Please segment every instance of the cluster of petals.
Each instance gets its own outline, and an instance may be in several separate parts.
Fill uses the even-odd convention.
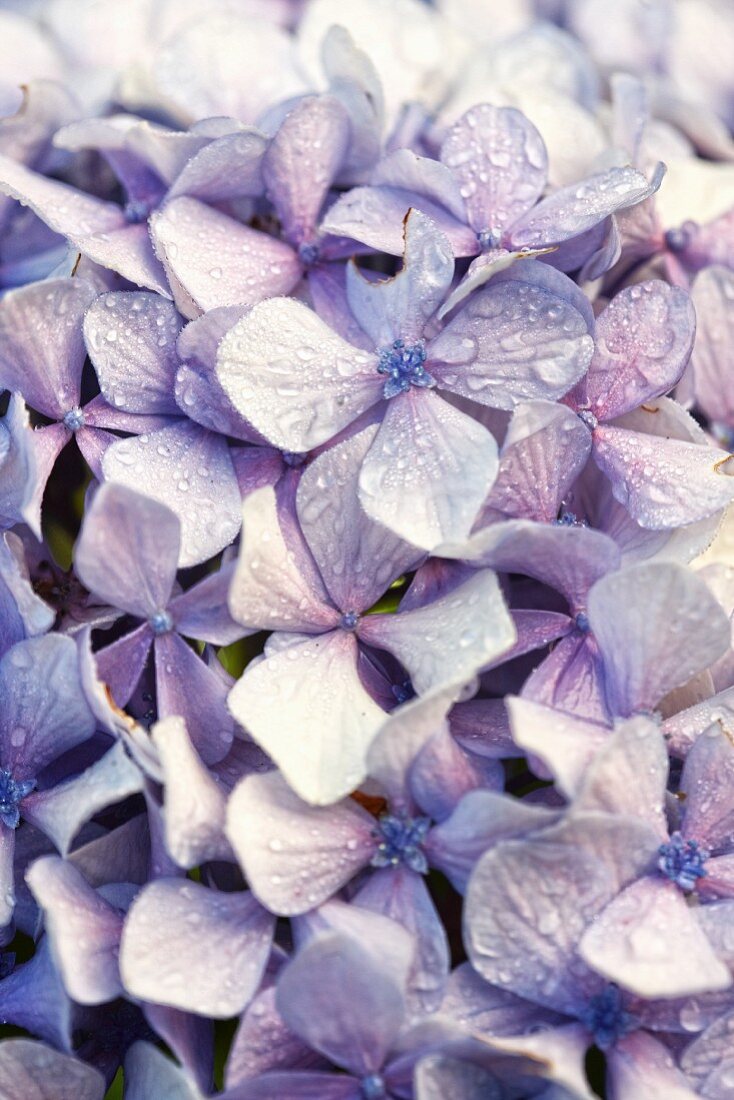
[[[734,10],[728,0],[55,0],[0,0],[0,1097],[9,1100],[584,1100],[731,1100],[734,1096],[734,197]]]

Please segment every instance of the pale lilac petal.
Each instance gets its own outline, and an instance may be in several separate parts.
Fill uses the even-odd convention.
[[[585,1063],[589,1042],[587,1030],[580,1024],[568,1024],[558,1027],[541,1027],[527,1035],[499,1038],[492,1040],[492,1050],[530,1058],[535,1065],[530,1066],[537,1075],[539,1062],[541,1076],[556,1082],[558,1087],[540,1094],[547,1100],[567,1100],[570,1096],[582,1100],[592,1100],[595,1095],[588,1088]]]
[[[204,766],[191,741],[184,720],[175,715],[158,722],[152,729],[152,738],[160,757],[165,787],[163,811],[166,845],[171,858],[182,868],[189,869],[211,860],[232,860],[232,851],[224,835],[224,827],[227,798],[226,791]]]
[[[296,300],[276,298],[258,305],[231,329],[220,343],[217,355],[217,373],[223,388],[235,407],[273,444],[286,450],[301,453],[326,442],[382,398],[383,379],[377,372],[376,357],[352,346],[335,334],[312,310]]]
[[[359,484],[360,501],[368,515],[414,545],[429,550],[448,540],[461,538],[467,535],[492,484],[498,467],[497,448],[493,436],[479,423],[434,393],[412,387],[409,392],[400,394],[390,401],[380,430],[363,463]]]
[[[595,350],[587,375],[569,397],[574,406],[589,409],[600,420],[608,420],[623,414],[670,391],[679,379],[689,359],[696,329],[696,316],[689,294],[658,279],[629,287],[617,294],[596,321]]]
[[[722,722],[725,728],[731,728],[734,724],[734,687],[727,689],[668,718],[663,722],[662,729],[672,754],[681,758],[685,758],[698,737],[709,728],[712,723],[718,721]]]
[[[96,296],[96,289],[84,280],[75,278],[48,280],[8,292],[0,303],[0,387],[20,392],[31,407],[54,419],[62,419],[65,414],[79,403],[81,376],[85,355],[81,326],[84,313]]]
[[[318,633],[338,625],[339,617],[310,558],[307,548],[297,530],[289,540],[279,520],[276,492],[269,486],[265,486],[247,495],[242,508],[243,526],[239,555],[229,595],[229,608],[234,618],[248,628]]]
[[[734,420],[734,389],[729,380],[727,367],[728,349],[734,336],[734,311],[731,306],[734,295],[734,272],[722,267],[710,267],[699,273],[693,285],[692,298],[695,307],[697,324],[693,358],[693,382],[697,405],[711,420],[729,423]]]
[[[729,988],[733,981],[728,969],[717,957],[681,892],[669,881],[647,877],[629,886],[599,913],[580,940],[579,951],[585,962],[610,980],[645,998],[661,997],[666,998],[710,992]],[[675,958],[675,967],[670,966],[671,953]]]
[[[351,310],[364,331],[370,336],[376,348],[400,339],[410,344],[421,339],[426,324],[439,307],[450,287],[454,270],[453,253],[448,240],[432,221],[418,210],[410,210],[404,225],[404,257],[402,269],[393,278],[374,281],[363,277],[354,263],[347,266],[347,296]]]
[[[82,254],[101,266],[118,273],[125,279],[139,287],[152,291],[169,300],[171,296],[166,270],[155,254],[146,223],[138,223],[78,238],[73,242]]]
[[[454,683],[465,683],[480,669],[510,648],[516,637],[514,625],[505,605],[495,574],[489,570],[482,570],[446,595],[423,607],[401,613],[367,616],[360,622],[359,635],[362,640],[393,653],[407,669],[416,691],[420,694]]]
[[[151,218],[151,234],[157,254],[169,278],[179,308],[187,317],[192,315],[191,302],[197,314],[217,307],[235,305],[252,305],[269,297],[288,293],[301,278],[301,266],[297,256],[287,244],[247,226],[196,199],[183,196],[167,202],[164,208]]]
[[[644,1032],[639,1032],[623,1037],[607,1055],[608,1077],[613,1100],[635,1100],[639,1097],[663,1096],[667,1100],[694,1100],[704,1094],[694,1090],[684,1074],[678,1069],[670,1052],[665,1046]]]
[[[102,1100],[105,1093],[105,1081],[101,1074],[91,1066],[71,1056],[57,1051],[43,1043],[22,1038],[5,1039],[0,1046],[0,1092],[9,1100]]]
[[[110,1001],[123,994],[117,960],[117,953],[124,917],[87,883],[83,876],[73,865],[53,856],[48,856],[36,861],[27,873],[27,882],[42,909],[53,954],[68,993],[77,1003],[92,1005]]]
[[[340,610],[361,612],[374,604],[398,577],[413,570],[424,555],[372,520],[359,505],[358,486],[361,464],[379,429],[374,425],[323,452],[308,465],[300,479],[296,496],[297,512],[301,528],[333,602]],[[274,559],[272,542],[268,549],[268,563]]]
[[[285,238],[297,247],[300,243],[309,243],[315,233],[324,199],[344,159],[350,139],[350,126],[347,112],[338,99],[328,96],[302,98],[283,120],[264,157],[263,170],[267,196],[272,202],[283,228]]]
[[[525,1034],[549,1024],[562,1023],[562,1017],[554,1017],[549,1010],[490,984],[483,980],[469,963],[465,962],[456,967],[449,977],[441,1012],[461,1024],[464,1029],[474,1033],[496,1036]]]
[[[41,498],[44,486],[38,484],[39,475],[36,466],[36,444],[39,438],[30,427],[30,418],[24,402],[19,394],[11,394],[6,416],[0,422],[0,527],[4,529],[21,522],[26,522],[37,538],[41,538],[40,518]]]
[[[233,791],[227,809],[227,834],[254,894],[272,912],[288,916],[306,912],[331,897],[369,862],[376,850],[375,819],[349,798],[328,807],[313,807],[298,798],[277,772],[246,777]]]
[[[606,741],[610,732],[608,728],[523,697],[508,697],[506,701],[513,737],[518,746],[541,761],[555,780],[559,789],[566,797],[571,798],[577,793],[591,762]]]
[[[378,967],[374,956],[349,937],[338,933],[330,933],[318,937],[300,950],[279,976],[277,991],[277,1006],[289,1028],[338,1065],[361,1076],[378,1071],[402,1024],[405,1009],[404,992],[399,980],[386,966]]]
[[[308,289],[310,302],[318,315],[334,332],[351,345],[369,352],[374,351],[374,343],[357,322],[349,306],[347,296],[347,272],[350,266],[337,263],[315,264],[310,270],[308,276]]]
[[[518,402],[538,398],[552,400],[562,396],[582,375],[591,359],[593,345],[585,319],[572,304],[555,291],[534,280],[532,271],[524,278],[525,272],[534,265],[529,263],[520,267],[515,266],[501,282],[490,285],[473,296],[430,344],[429,361],[440,385],[470,399],[494,408],[512,409]]]
[[[97,651],[94,656],[100,684],[112,704],[117,707],[124,707],[131,697],[139,681],[146,663],[154,637],[152,630],[148,623],[144,623],[141,627]]]
[[[419,752],[410,768],[408,780],[411,794],[423,812],[435,821],[441,822],[450,816],[458,803],[467,792],[489,785],[492,772],[492,764],[481,758],[474,760],[462,749],[447,727],[435,734]],[[499,790],[504,788],[504,773],[500,765]]]
[[[644,175],[632,167],[614,167],[589,177],[578,184],[561,188],[543,200],[515,223],[509,235],[512,247],[533,247],[559,243],[586,231],[614,212],[637,204],[656,190],[655,184],[650,184]]]
[[[243,637],[248,632],[231,618],[228,608],[228,597],[235,563],[222,564],[216,573],[209,574],[186,591],[170,600],[169,608],[177,631],[185,636],[217,645],[228,645]]]
[[[179,415],[180,411],[173,395],[174,380],[178,364],[176,341],[183,322],[172,304],[151,293],[142,292],[115,292],[100,296],[88,310],[84,322],[84,334],[88,350],[99,381],[102,395],[111,406],[135,413]]]
[[[88,589],[104,601],[141,618],[146,619],[168,606],[176,575],[180,538],[180,525],[177,517],[167,506],[125,485],[106,484],[100,487],[87,509],[81,535],[75,550],[75,567],[80,578]]]
[[[143,784],[143,775],[127,754],[121,743],[116,743],[101,759],[84,770],[76,777],[46,790],[32,792],[23,802],[23,817],[51,838],[62,855],[67,855],[72,842],[83,824],[103,809],[141,791]]]
[[[472,228],[477,232],[490,231],[497,243],[505,230],[536,203],[545,188],[547,169],[547,154],[542,138],[533,124],[519,111],[509,107],[495,107],[481,103],[466,113],[451,127],[441,147],[441,161],[451,169],[459,182]]]
[[[124,927],[120,949],[120,970],[125,988],[136,997],[215,1018],[227,1018],[240,1012],[256,993],[270,953],[275,919],[258,904],[250,893],[221,893],[186,880],[160,879],[144,888],[133,903]]]
[[[699,841],[701,846],[711,851],[730,849],[734,832],[734,804],[731,795],[734,766],[734,748],[723,723],[715,722],[696,739],[687,756],[680,782],[680,790],[684,795],[682,832],[686,838]]]
[[[575,1015],[581,989],[588,978],[574,961],[577,943],[601,908],[646,869],[658,840],[645,823],[628,818],[591,814],[574,816],[529,839],[506,840],[481,858],[470,880],[465,903],[466,946],[472,965],[489,981],[537,1003]]]
[[[176,424],[149,434],[119,441],[107,450],[103,459],[103,471],[107,480],[133,488],[170,508],[178,516],[181,526],[180,566],[184,567],[205,561],[231,543],[238,533],[241,522],[241,501],[231,459],[225,438],[190,422]]]
[[[272,985],[261,990],[242,1015],[229,1052],[225,1072],[225,1083],[228,1088],[234,1090],[245,1081],[260,1079],[260,1075],[276,1070],[299,1070],[320,1062],[320,1056],[311,1051],[306,1044],[290,1031],[277,1010],[275,1003],[276,989]]]
[[[120,207],[79,191],[68,185],[46,177],[30,170],[8,157],[0,156],[0,191],[30,207],[53,231],[74,241],[94,233],[112,231],[125,225],[125,218]]]
[[[647,821],[658,834],[661,842],[667,841],[668,833],[665,812],[665,804],[669,765],[667,750],[658,724],[645,716],[639,715],[617,725],[593,759],[581,784],[574,806],[585,810],[632,815]]]
[[[229,705],[237,720],[272,758],[294,790],[307,802],[317,805],[333,803],[357,787],[366,774],[366,752],[384,718],[384,713],[362,686],[357,673],[357,644],[351,632],[338,630],[320,637],[298,642],[249,667],[230,694]]]
[[[723,1014],[686,1048],[681,1058],[681,1067],[696,1090],[696,1095],[726,1099],[731,1093],[731,1082],[734,1071],[734,1054],[731,1041],[731,1029],[734,1024],[732,1012]]]
[[[14,879],[14,871],[16,830],[0,822],[0,886],[2,890],[0,897],[0,929],[3,937],[6,937],[6,932],[13,919],[16,901]],[[12,936],[12,927],[9,932]]]
[[[234,724],[226,705],[229,684],[174,632],[155,637],[154,645],[158,712],[160,717],[181,716],[186,723],[197,751],[206,764],[219,762],[228,753],[234,734]]]
[[[608,575],[598,582],[588,596],[588,618],[603,658],[609,706],[614,715],[627,716],[639,711],[652,711],[669,691],[680,686],[711,664],[729,648],[730,628],[724,611],[703,582],[685,567],[671,563],[642,563]]]
[[[125,1092],[126,1100],[147,1100],[151,1097],[155,1096],[172,1100],[200,1100],[201,1095],[181,1069],[157,1048],[148,1042],[138,1041],[131,1046],[125,1055],[124,1066]]]
[[[168,192],[168,200],[185,195],[213,204],[246,196],[259,196],[263,190],[262,169],[262,160],[267,144],[265,136],[255,128],[246,127],[238,132],[227,134],[208,143],[187,161]]]

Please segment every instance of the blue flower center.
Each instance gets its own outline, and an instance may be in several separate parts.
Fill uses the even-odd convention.
[[[371,1074],[362,1078],[360,1083],[361,1089],[361,1094],[364,1100],[382,1100],[388,1096],[386,1083],[383,1077],[379,1074]]]
[[[298,468],[305,464],[308,454],[284,451],[282,453],[283,459],[287,466],[294,468]]]
[[[298,248],[298,255],[301,262],[305,267],[310,267],[318,261],[320,253],[319,245],[314,242],[302,242]]]
[[[674,254],[682,252],[690,245],[698,227],[695,222],[688,220],[678,227],[668,230],[665,234],[665,243],[668,250]]]
[[[498,229],[486,228],[477,232],[477,240],[482,251],[487,251],[498,247],[501,240],[501,233]]]
[[[588,634],[591,629],[589,620],[587,614],[581,610],[575,617],[575,626],[578,631],[583,634]]]
[[[173,619],[169,612],[163,609],[158,609],[149,619],[149,623],[154,634],[158,636],[163,635],[169,632],[173,629]]]
[[[68,411],[63,418],[63,423],[70,431],[75,432],[84,427],[85,421],[85,417],[82,409],[78,405]]]
[[[383,389],[383,397],[388,399],[408,390],[413,386],[428,388],[436,385],[435,379],[425,370],[426,352],[423,340],[409,346],[401,339],[395,341],[389,346],[379,349],[378,372],[387,376]]]
[[[143,200],[130,200],[124,206],[123,213],[126,221],[130,224],[139,224],[146,221],[152,209],[152,202]]]
[[[596,1046],[603,1051],[610,1049],[623,1036],[637,1029],[638,1025],[635,1017],[623,1007],[622,993],[617,986],[610,984],[600,993],[591,998],[586,1008],[580,1015],[580,1020],[593,1036]]]
[[[9,828],[16,829],[20,820],[19,804],[36,786],[36,780],[16,781],[9,770],[4,769],[0,771],[0,820]]]
[[[598,419],[590,409],[580,409],[577,414],[579,418],[591,431],[595,430],[598,426]]]
[[[398,684],[393,684],[391,687],[392,693],[399,705],[415,697],[415,691],[409,678]]]
[[[353,611],[349,611],[341,615],[339,622],[339,626],[346,631],[354,631],[359,623],[360,617],[359,613]]]
[[[431,823],[429,818],[424,816],[413,817],[403,814],[384,814],[379,818],[376,826],[372,831],[373,837],[378,840],[377,850],[371,861],[372,867],[381,868],[404,864],[417,873],[424,874],[428,872],[428,864],[422,846]]]
[[[577,527],[587,527],[589,523],[585,520],[579,520],[577,516],[573,511],[564,509],[553,523],[558,526]]]
[[[701,848],[696,840],[685,841],[680,832],[673,832],[669,843],[661,845],[658,850],[659,857],[657,865],[660,871],[684,891],[692,891],[698,879],[706,875],[704,864],[711,854],[705,849]]]

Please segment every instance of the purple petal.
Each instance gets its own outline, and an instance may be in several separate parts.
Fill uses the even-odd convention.
[[[244,128],[238,132],[224,135],[207,144],[190,158],[177,176],[168,193],[168,200],[182,196],[194,197],[208,203],[215,204],[247,196],[260,196],[263,190],[262,159],[267,146],[265,136],[254,128]]]
[[[383,380],[377,372],[377,358],[348,344],[328,328],[312,310],[296,300],[277,298],[258,305],[231,329],[220,343],[217,355],[217,373],[223,388],[235,406],[272,444],[300,454],[326,442],[382,398]]]
[[[26,522],[36,537],[40,540],[40,511],[43,486],[37,486],[38,475],[36,469],[36,447],[37,437],[31,428],[29,415],[24,402],[19,394],[11,394],[6,416],[0,422],[0,528],[11,527],[20,522]]]
[[[569,713],[596,724],[608,725],[610,718],[605,692],[604,665],[595,642],[579,630],[575,630],[557,644],[543,661],[533,671],[523,686],[521,695],[540,704]]]
[[[728,968],[718,959],[682,894],[673,883],[648,877],[635,882],[610,902],[589,927],[580,941],[580,953],[585,962],[610,980],[645,998],[667,998],[715,991],[729,988],[733,982]],[[675,967],[670,966],[671,953],[675,959]]]
[[[228,686],[213,668],[209,667],[199,655],[176,634],[168,633],[155,638],[154,643],[158,713],[161,718],[179,715],[186,723],[196,749],[206,764],[219,762],[228,752],[234,735],[233,722],[226,706]]]
[[[120,950],[120,970],[125,988],[136,997],[215,1018],[227,1018],[240,1012],[257,991],[270,951],[275,921],[254,899],[250,893],[220,893],[186,880],[160,879],[146,886],[135,900],[125,923]]]
[[[669,765],[665,743],[657,723],[641,714],[617,725],[590,763],[574,805],[585,810],[624,814],[645,819],[658,834],[661,841],[667,841],[668,832],[665,814],[665,804]]]
[[[165,207],[151,218],[151,234],[156,252],[168,275],[179,310],[189,318],[217,307],[236,305],[251,305],[273,296],[288,293],[301,278],[301,266],[297,256],[287,244],[247,226],[196,199],[183,196],[168,202]]]
[[[28,884],[42,909],[52,950],[68,993],[77,1003],[91,1005],[104,1003],[122,995],[117,954],[123,923],[122,915],[93,890],[74,866],[50,855],[36,861],[27,873]]]
[[[461,538],[467,535],[493,482],[498,464],[496,442],[487,429],[436,394],[411,388],[409,392],[400,394],[390,401],[380,430],[363,463],[359,486],[360,501],[368,515],[414,545],[429,550],[448,540]]]
[[[698,1096],[726,1097],[731,1088],[731,1076],[734,1071],[731,1041],[732,1014],[729,1012],[722,1015],[686,1048],[681,1058],[681,1067],[686,1074]]]
[[[333,803],[357,787],[366,774],[366,752],[385,715],[363,687],[357,673],[357,644],[351,632],[339,630],[305,641],[299,641],[249,667],[229,695],[229,706],[236,718],[281,769],[288,783],[307,802],[317,805]]]
[[[59,1052],[40,1042],[21,1038],[5,1039],[0,1048],[0,1091],[9,1100],[102,1100],[105,1093],[105,1080],[96,1069],[70,1056]]]
[[[490,231],[497,244],[504,231],[538,201],[545,187],[547,172],[547,155],[544,143],[536,128],[521,112],[509,107],[493,107],[487,104],[480,104],[464,114],[450,129],[441,147],[441,161],[453,171],[460,184],[472,228],[478,233]]]
[[[199,1093],[180,1068],[158,1049],[147,1042],[138,1041],[129,1048],[124,1061],[124,1072],[126,1100],[148,1100],[152,1096],[164,1097],[168,1100],[197,1100]]]
[[[85,340],[100,384],[102,395],[111,406],[135,413],[177,415],[180,411],[173,396],[174,379],[177,367],[176,342],[182,323],[174,305],[151,293],[141,292],[118,292],[100,296],[87,312],[84,323]]]
[[[287,916],[306,912],[328,899],[370,861],[376,849],[375,820],[354,801],[347,799],[328,807],[313,807],[299,799],[276,771],[263,775],[253,775],[243,780],[232,793],[228,807],[227,833],[254,894],[272,912]]]
[[[559,789],[568,799],[577,793],[591,762],[606,741],[610,732],[608,728],[522,697],[508,697],[507,704],[513,737],[518,746],[540,760],[554,778]]]
[[[53,231],[74,241],[94,233],[118,229],[126,223],[120,207],[103,201],[67,185],[34,172],[5,156],[0,156],[0,191],[30,207]]]
[[[614,715],[627,716],[639,711],[652,711],[669,691],[680,686],[711,664],[729,648],[730,628],[725,614],[704,583],[689,570],[674,563],[642,563],[605,576],[593,587],[588,600],[588,618],[603,658],[609,706]]]
[[[638,1096],[664,1096],[666,1100],[694,1100],[704,1094],[693,1090],[688,1080],[677,1066],[667,1047],[644,1032],[639,1032],[623,1037],[607,1055],[609,1081],[615,1100],[633,1100]]]
[[[146,620],[168,605],[176,575],[180,538],[180,524],[175,514],[165,505],[122,484],[105,484],[99,488],[87,510],[81,535],[75,550],[75,566],[81,580],[89,590],[106,602]]]
[[[72,1004],[62,985],[56,966],[52,958],[48,938],[44,937],[39,941],[34,955],[27,963],[17,968],[0,983],[0,1016],[6,1023],[19,1027],[47,1041],[59,1050],[72,1051]]]
[[[448,240],[432,221],[418,210],[410,210],[404,224],[404,257],[402,270],[390,279],[374,281],[365,278],[353,262],[347,268],[347,294],[350,308],[364,331],[369,335],[376,348],[402,338],[407,344],[419,341],[423,336],[425,325],[442,303],[451,284],[454,270],[453,253]]]
[[[171,299],[171,292],[164,268],[156,256],[149,234],[147,224],[141,223],[77,238],[74,242],[82,254],[102,267],[118,273],[125,279],[139,287],[153,291],[167,299]]]
[[[435,821],[441,822],[450,816],[458,803],[467,792],[487,784],[487,761],[477,760],[477,767],[451,734],[450,729],[446,728],[434,734],[425,746],[421,748],[410,768],[409,775],[409,784],[412,795],[419,807]],[[502,772],[499,788],[504,788],[504,773]]]
[[[98,651],[94,657],[102,690],[117,707],[124,707],[131,697],[139,681],[146,663],[154,637],[151,627],[146,623],[137,629]]]
[[[396,614],[367,616],[361,622],[359,630],[362,639],[395,655],[406,668],[416,691],[420,694],[454,683],[465,683],[480,669],[511,647],[515,638],[515,628],[505,606],[495,574],[488,570],[482,570],[448,594],[421,608]]]
[[[734,295],[734,273],[724,268],[712,267],[704,270],[697,277],[693,285],[692,298],[696,313],[697,327],[693,358],[693,374],[696,403],[711,420],[728,423],[734,420],[734,390],[729,381],[725,365],[725,347],[729,346],[734,316],[730,303]]]
[[[167,506],[178,516],[181,526],[180,566],[184,567],[205,561],[231,543],[238,533],[241,522],[241,499],[225,438],[186,421],[145,435],[119,441],[106,451],[103,461],[103,470],[107,480],[129,486]]]
[[[687,756],[680,782],[680,790],[685,798],[684,806],[683,833],[686,838],[698,840],[704,848],[714,851],[731,848],[731,839],[734,834],[734,804],[731,797],[731,774],[734,767],[734,748],[722,724],[715,722],[698,737]]]
[[[277,1070],[297,1070],[321,1061],[304,1043],[287,1028],[275,1005],[275,986],[269,986],[261,990],[242,1015],[228,1055],[224,1081],[229,1089],[235,1090],[246,1081],[254,1080],[260,1081],[261,1075]]]
[[[205,577],[186,591],[172,599],[169,606],[177,631],[185,636],[219,645],[228,645],[243,637],[246,632],[243,627],[232,619],[228,609],[228,600],[234,565],[230,563],[220,567],[218,571]]]

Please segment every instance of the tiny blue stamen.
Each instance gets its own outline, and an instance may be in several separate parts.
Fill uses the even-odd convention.
[[[35,779],[16,781],[9,770],[3,769],[0,772],[0,820],[9,828],[14,829],[18,826],[20,819],[19,803],[36,787]]]
[[[75,432],[84,427],[85,421],[85,417],[82,409],[78,405],[68,411],[63,418],[63,423],[70,431]]]
[[[139,224],[145,221],[151,212],[152,207],[150,201],[138,200],[131,200],[126,203],[123,211],[125,219],[129,224]]]
[[[593,432],[598,426],[598,419],[590,409],[580,409],[577,414],[579,418]]]
[[[383,1077],[379,1074],[369,1074],[361,1079],[360,1083],[363,1100],[382,1100],[388,1096],[386,1083]]]
[[[585,612],[581,611],[575,617],[575,626],[578,631],[583,634],[588,634],[591,629],[588,617]]]
[[[391,690],[398,704],[401,704],[415,697],[415,691],[410,680],[407,679],[401,683],[392,685]]]
[[[395,340],[393,344],[379,350],[378,372],[387,376],[383,389],[383,397],[387,399],[409,390],[411,386],[430,388],[436,385],[435,379],[425,370],[424,365],[427,356],[424,341],[407,346],[403,340]]]
[[[360,617],[359,613],[354,611],[350,611],[343,614],[340,618],[339,625],[343,630],[350,631],[354,631],[359,623]]]
[[[579,1018],[593,1036],[596,1046],[603,1051],[610,1049],[620,1038],[639,1028],[636,1018],[623,1007],[622,994],[617,986],[610,984],[601,992],[591,998],[585,1010],[581,1013]]]
[[[669,843],[661,845],[658,850],[659,857],[657,865],[662,874],[674,882],[684,891],[692,891],[698,879],[707,875],[704,865],[710,854],[708,850],[701,848],[696,840],[684,840],[680,832],[676,831],[671,836]]]
[[[479,244],[482,251],[487,251],[498,247],[501,240],[501,234],[499,230],[490,228],[486,228],[477,232],[476,236]]]
[[[422,846],[431,823],[429,818],[424,816],[412,817],[402,814],[382,814],[371,834],[379,843],[370,865],[379,868],[397,866],[402,863],[417,873],[424,874],[428,872],[428,864]]]
[[[682,252],[690,245],[698,227],[694,221],[686,220],[681,226],[668,230],[665,234],[665,244],[669,251],[675,254]]]
[[[299,468],[307,461],[307,454],[284,451],[282,454],[283,459],[287,466],[294,468]]]
[[[173,628],[173,619],[169,612],[163,609],[159,609],[149,618],[149,623],[155,635],[159,636],[170,632]]]
[[[318,244],[314,242],[302,242],[298,248],[298,256],[302,263],[306,267],[310,267],[318,261],[320,253],[320,249]]]
[[[573,511],[564,509],[554,522],[557,526],[580,527],[587,527],[589,523],[585,520],[580,520]]]
[[[730,452],[734,451],[734,426],[728,425],[722,422],[714,421],[710,426],[712,434],[720,446],[725,450]]]

